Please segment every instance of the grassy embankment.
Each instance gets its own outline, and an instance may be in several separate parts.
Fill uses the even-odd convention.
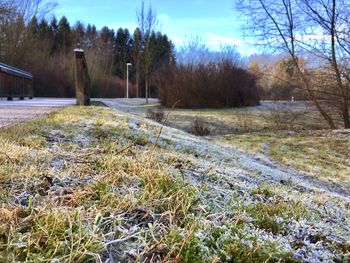
[[[318,214],[298,201],[299,193],[294,200],[290,194],[285,198],[279,194],[286,186],[275,188],[262,186],[243,193],[233,189],[229,202],[215,203],[223,198],[213,194],[205,183],[189,183],[178,167],[196,166],[194,160],[175,149],[171,141],[162,140],[162,146],[155,145],[147,131],[157,136],[158,130],[142,121],[136,124],[140,128],[136,131],[131,127],[127,116],[106,108],[92,107],[88,108],[70,107],[44,118],[8,128],[0,131],[0,262],[26,261],[31,262],[98,262],[109,258],[119,261],[141,261],[222,262],[234,260],[238,262],[298,262],[293,257],[295,250],[308,245],[308,241],[298,240],[292,243],[292,247],[279,240],[290,233],[289,226],[297,221],[305,222],[312,214],[316,219]],[[331,250],[340,257],[349,252],[349,248],[327,241]],[[327,239],[317,235],[317,240]]]

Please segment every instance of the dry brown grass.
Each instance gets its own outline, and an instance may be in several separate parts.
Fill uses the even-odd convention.
[[[237,258],[243,262],[298,261],[277,242],[259,240],[250,232],[257,228],[272,235],[274,230],[281,234],[290,222],[288,217],[283,225],[275,219],[286,209],[302,218],[306,216],[302,204],[280,199],[273,191],[268,198],[279,201],[279,207],[267,205],[261,210],[260,204],[250,202],[250,195],[257,195],[261,192],[248,193],[242,198],[234,193],[231,201],[218,210],[212,202],[223,198],[214,195],[209,186],[194,183],[187,179],[181,169],[194,165],[170,144],[163,148],[151,142],[150,135],[156,138],[160,130],[150,128],[147,122],[141,123],[138,132],[129,127],[128,117],[106,108],[92,107],[88,108],[70,107],[43,119],[11,127],[0,131],[0,144],[2,151],[0,160],[0,262],[103,262],[109,259],[122,262],[131,261],[199,262],[226,261]],[[268,225],[262,223],[262,218],[270,220]],[[146,135],[145,128],[154,134]]]

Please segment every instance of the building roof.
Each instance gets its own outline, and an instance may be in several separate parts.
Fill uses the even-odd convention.
[[[3,72],[25,78],[29,79],[33,79],[33,75],[29,72],[25,71],[22,70],[8,65],[0,62],[0,71]]]

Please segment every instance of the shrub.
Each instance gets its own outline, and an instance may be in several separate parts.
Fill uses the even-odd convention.
[[[210,134],[210,130],[208,126],[208,123],[204,121],[204,120],[200,118],[196,118],[192,123],[190,132],[195,135],[200,136],[206,136]]]
[[[179,100],[177,107],[188,108],[213,108],[232,107],[251,106],[259,104],[259,94],[255,77],[245,69],[239,68],[232,63],[234,62],[228,61],[212,62],[207,64],[189,65],[178,65],[166,68],[160,73],[159,84],[159,97],[163,105],[170,107]]]
[[[161,110],[155,111],[151,109],[149,109],[146,114],[147,118],[151,119],[159,123],[163,123],[165,119],[165,112]]]

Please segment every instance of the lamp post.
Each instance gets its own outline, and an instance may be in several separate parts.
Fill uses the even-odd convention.
[[[127,65],[127,88],[126,97],[128,100],[129,96],[129,67],[133,65],[130,63],[125,64]]]

